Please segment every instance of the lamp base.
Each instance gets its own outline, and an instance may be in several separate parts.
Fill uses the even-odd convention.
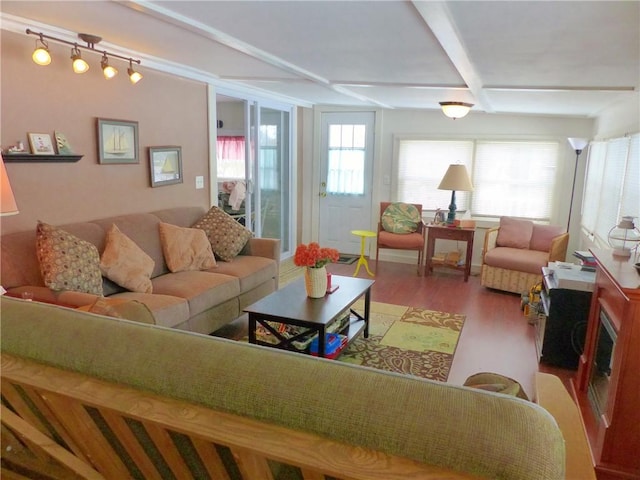
[[[457,210],[455,198],[455,191],[452,191],[451,200],[449,207],[449,210],[446,222],[448,224],[453,224],[455,221],[456,210]]]
[[[631,256],[631,250],[626,248],[616,248],[612,250],[612,255],[616,257],[623,258],[630,258]]]

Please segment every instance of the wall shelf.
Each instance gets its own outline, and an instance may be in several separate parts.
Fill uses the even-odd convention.
[[[7,153],[2,155],[2,157],[5,163],[71,163],[78,162],[84,155],[41,155],[21,153]]]

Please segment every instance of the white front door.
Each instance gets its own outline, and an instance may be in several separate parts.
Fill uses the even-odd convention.
[[[319,242],[321,246],[338,249],[341,253],[360,254],[360,238],[351,234],[351,230],[376,230],[377,226],[371,224],[372,183],[373,179],[373,155],[375,112],[328,112],[322,114],[319,216]]]

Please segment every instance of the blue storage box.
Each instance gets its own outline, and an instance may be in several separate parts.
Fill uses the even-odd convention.
[[[343,345],[343,336],[341,335],[331,333],[326,335],[325,348],[325,356],[331,358],[336,357]],[[318,348],[319,338],[316,336],[311,343],[310,348],[311,355],[318,356]]]

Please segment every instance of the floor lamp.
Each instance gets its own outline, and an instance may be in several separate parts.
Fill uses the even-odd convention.
[[[566,232],[569,232],[570,224],[571,220],[572,210],[575,188],[576,179],[578,162],[579,157],[583,150],[588,144],[588,140],[583,138],[568,138],[568,141],[573,149],[575,150],[576,156],[574,170],[570,204],[568,217],[567,228]]]

